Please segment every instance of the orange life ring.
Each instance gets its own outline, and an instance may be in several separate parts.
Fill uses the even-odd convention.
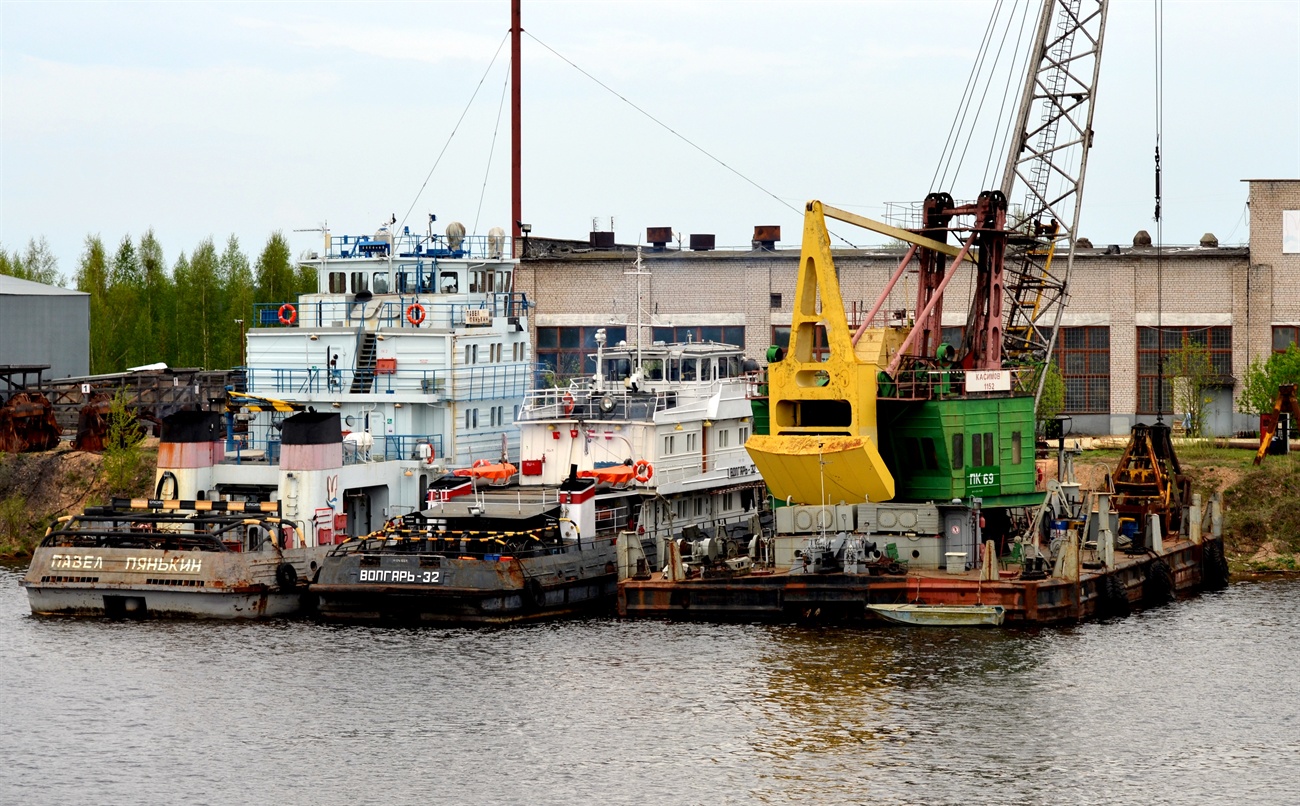
[[[473,468],[477,468],[484,467],[492,463],[487,459],[478,459],[473,462],[472,465]]]
[[[287,326],[295,323],[297,318],[297,312],[294,305],[286,302],[279,308],[278,317],[280,323]]]
[[[633,467],[634,477],[638,482],[645,483],[649,481],[654,476],[654,470],[652,465],[646,460],[638,460]]]
[[[563,396],[564,414],[567,417],[573,413],[575,406],[575,400],[571,393],[567,393]]]
[[[406,319],[414,326],[418,326],[425,320],[426,314],[424,307],[418,303],[412,303],[406,310]]]

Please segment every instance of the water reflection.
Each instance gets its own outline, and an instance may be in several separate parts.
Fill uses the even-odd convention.
[[[1291,803],[1291,781],[1299,754],[1300,688],[1292,671],[1300,664],[1300,588],[1288,583],[1247,584],[1120,621],[1044,631],[853,630],[592,620],[501,630],[410,630],[293,623],[121,623],[31,618],[15,573],[0,569],[0,673],[9,684],[1,690],[0,801],[20,790],[26,803],[226,802],[241,799],[295,803],[813,802],[934,803],[1203,803],[1230,794],[1243,801]]]

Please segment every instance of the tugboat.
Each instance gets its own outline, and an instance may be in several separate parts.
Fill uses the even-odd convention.
[[[325,237],[324,250],[304,262],[317,273],[318,290],[289,301],[259,306],[247,338],[242,380],[228,390],[224,416],[218,412],[179,412],[164,421],[153,498],[101,506],[57,525],[37,549],[25,582],[34,614],[55,614],[251,618],[298,613],[313,600],[303,596],[330,547],[422,508],[427,492],[447,469],[494,455],[503,441],[517,451],[514,413],[528,386],[532,356],[526,296],[513,291],[509,241],[498,229],[484,237],[466,236],[454,221],[443,235],[434,234],[432,215],[427,234],[394,233],[386,226],[367,236]],[[217,513],[256,517],[257,523],[225,523]],[[196,563],[172,562],[176,552],[198,552]]]
[[[519,462],[509,453],[456,470],[432,483],[425,511],[392,521],[380,532],[344,542],[324,561],[318,586],[321,617],[330,620],[374,620],[414,623],[500,624],[529,621],[611,608],[619,577],[647,576],[679,541],[710,544],[714,554],[742,566],[751,537],[767,518],[763,482],[743,446],[752,429],[751,398],[759,369],[737,346],[699,343],[606,346],[604,330],[596,334],[595,372],[564,387],[534,389],[527,397],[519,417]]]

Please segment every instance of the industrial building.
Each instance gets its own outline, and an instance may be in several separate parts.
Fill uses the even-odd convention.
[[[1127,244],[1079,244],[1056,353],[1066,386],[1066,410],[1078,434],[1124,434],[1137,422],[1153,422],[1157,412],[1157,371],[1161,353],[1179,347],[1185,339],[1207,346],[1216,372],[1204,422],[1209,432],[1221,436],[1257,428],[1257,417],[1238,412],[1235,401],[1248,365],[1300,340],[1300,180],[1248,180],[1250,225],[1249,246],[1221,246],[1209,232],[1199,245],[1155,247],[1140,236]],[[657,242],[643,248],[643,272],[634,271],[635,247],[612,246],[612,233],[594,233],[590,244],[531,238],[515,286],[541,305],[532,320],[538,361],[561,376],[579,373],[583,354],[595,350],[594,331],[605,327],[611,343],[635,337],[639,284],[644,338],[658,340],[714,340],[741,344],[753,358],[788,339],[801,233],[787,233],[783,244],[773,228],[759,227],[750,249],[712,249],[712,236],[692,236],[696,249],[674,248],[657,227],[650,232]],[[902,249],[836,249],[834,256],[850,321],[868,310],[898,264]],[[949,285],[943,317],[944,328],[961,328],[968,314],[957,301],[971,298],[972,278],[969,271]],[[894,321],[904,322],[914,315],[916,280],[904,277],[884,306]],[[1163,412],[1171,413],[1170,384],[1165,383]]]
[[[87,375],[89,371],[89,294],[0,274],[0,366],[48,365],[50,369],[44,375],[46,380]]]

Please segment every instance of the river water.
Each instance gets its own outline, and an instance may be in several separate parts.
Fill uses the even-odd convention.
[[[29,804],[246,803],[291,804],[519,803],[973,803],[1114,804],[1297,803],[1300,794],[1300,583],[1248,582],[1119,621],[1040,631],[862,630],[590,620],[496,630],[419,630],[323,626],[311,623],[122,623],[32,618],[15,568],[0,572],[0,802]]]

